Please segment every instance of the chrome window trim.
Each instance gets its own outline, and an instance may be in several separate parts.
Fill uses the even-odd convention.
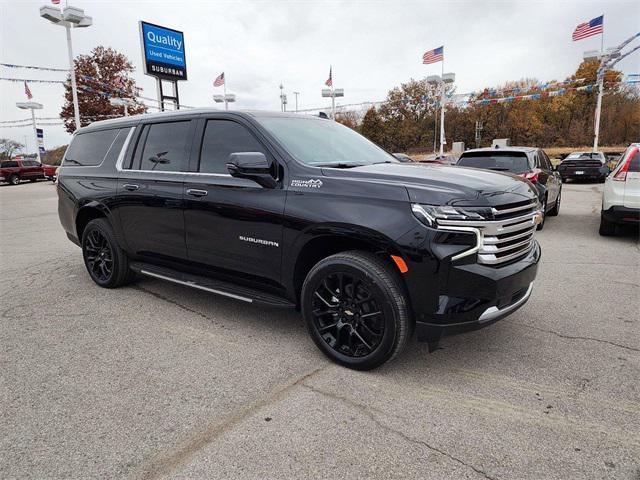
[[[118,156],[116,162],[116,170],[119,172],[123,171],[122,166],[124,159],[126,151],[127,150],[132,137],[136,127],[130,127],[129,133],[128,133],[124,143]]]

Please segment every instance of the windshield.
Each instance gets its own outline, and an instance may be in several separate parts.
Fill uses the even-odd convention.
[[[311,166],[330,166],[346,168],[356,166],[369,165],[377,163],[394,163],[398,161],[393,156],[354,131],[334,121],[300,117],[265,117],[259,119],[260,123],[281,142],[282,146],[298,161]]]
[[[502,171],[506,171],[514,173],[522,173],[530,170],[528,159],[525,153],[509,152],[495,152],[476,152],[462,155],[456,164],[458,166],[462,166]]]

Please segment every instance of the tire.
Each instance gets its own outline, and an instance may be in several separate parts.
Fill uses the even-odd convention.
[[[562,189],[560,189],[557,196],[556,200],[552,209],[549,211],[548,216],[558,216],[560,210],[561,200]]]
[[[17,174],[13,174],[9,177],[8,182],[12,185],[16,185],[20,184],[20,178]]]
[[[539,231],[543,229],[546,221],[547,213],[547,197],[545,196],[542,207],[542,221],[537,226],[537,230]]]
[[[390,265],[371,253],[359,251],[348,251],[329,256],[316,264],[307,275],[302,288],[301,299],[301,309],[309,332],[316,345],[329,358],[340,365],[357,370],[371,370],[396,357],[406,345],[411,335],[413,328],[405,291],[398,273]]]
[[[130,283],[135,275],[130,269],[128,258],[123,250],[118,246],[111,226],[105,218],[98,218],[89,222],[83,232],[81,243],[85,265],[91,278],[95,283],[104,288],[116,288]]]
[[[599,230],[599,234],[602,236],[612,236],[616,234],[616,224],[612,222],[607,220],[601,215],[601,220]]]

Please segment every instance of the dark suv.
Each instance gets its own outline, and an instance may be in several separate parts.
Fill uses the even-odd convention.
[[[525,178],[535,185],[542,206],[543,218],[538,227],[540,231],[544,226],[546,216],[557,216],[560,210],[562,182],[559,173],[555,171],[549,158],[543,149],[532,147],[506,147],[502,148],[484,148],[468,150],[461,155],[456,165],[470,167],[486,169],[514,174]]]
[[[76,132],[66,153],[58,178],[59,216],[68,237],[82,248],[89,276],[101,287],[118,287],[132,280],[136,273],[255,304],[300,309],[313,340],[328,357],[345,366],[361,370],[374,368],[398,354],[414,331],[433,348],[444,331],[483,327],[522,307],[531,294],[541,251],[533,235],[540,216],[536,188],[519,177],[456,167],[404,164],[349,128],[326,119],[278,113],[223,112],[206,109],[137,116],[95,123]]]

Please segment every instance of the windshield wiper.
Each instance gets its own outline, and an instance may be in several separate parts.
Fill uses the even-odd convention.
[[[346,163],[323,163],[321,164],[313,164],[313,166],[320,167],[341,168],[345,169],[347,168],[351,168],[364,166],[364,164]]]
[[[79,165],[82,165],[82,163],[76,160],[69,158],[65,158],[64,161],[64,163],[69,162]]]
[[[509,171],[509,168],[497,167],[489,167],[488,169],[495,171]]]

